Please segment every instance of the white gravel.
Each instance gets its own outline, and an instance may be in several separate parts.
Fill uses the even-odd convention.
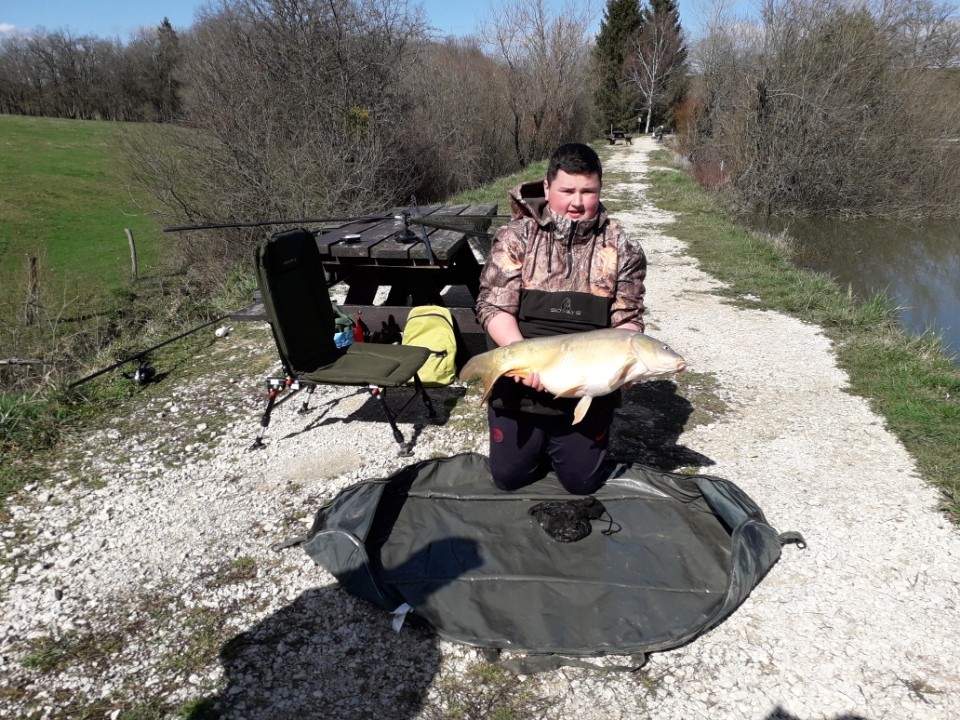
[[[298,548],[275,553],[269,545],[305,530],[322,499],[361,479],[381,477],[410,462],[467,450],[486,452],[484,432],[482,416],[456,386],[432,393],[462,419],[418,430],[414,459],[399,458],[377,407],[346,390],[324,389],[314,395],[312,414],[297,415],[298,398],[276,410],[263,451],[247,452],[261,407],[258,393],[273,343],[264,328],[248,326],[215,341],[198,361],[218,365],[202,382],[176,387],[176,371],[98,431],[79,437],[49,479],[11,500],[0,538],[0,717],[120,717],[123,710],[173,709],[204,698],[231,718],[440,718],[454,701],[481,706],[479,683],[463,675],[480,654],[411,628],[394,634],[389,616],[346,594]],[[612,720],[617,718],[960,719],[959,534],[937,509],[938,495],[918,477],[912,460],[865,401],[846,392],[847,382],[821,329],[783,315],[733,307],[713,292],[719,287],[664,229],[672,219],[645,201],[642,183],[653,142],[645,138],[616,150],[607,170],[633,173],[634,184],[605,187],[606,195],[630,198],[636,210],[616,214],[649,255],[648,331],[683,353],[693,371],[711,376],[728,408],[715,422],[686,430],[677,442],[715,462],[706,472],[733,480],[760,504],[775,529],[802,531],[809,545],[804,552],[792,546],[748,600],[727,622],[686,647],[653,655],[643,673],[623,674],[564,668],[510,684],[519,717]],[[426,417],[419,404],[400,426],[408,436]]]

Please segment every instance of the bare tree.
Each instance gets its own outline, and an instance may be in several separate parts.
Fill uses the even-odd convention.
[[[172,28],[161,26],[154,30],[142,31],[125,47],[117,39],[105,40],[89,36],[76,36],[64,31],[0,39],[0,110],[14,114],[41,115],[82,119],[137,120],[169,119],[175,110],[175,91],[172,68],[177,60],[171,42],[175,38]]]
[[[957,143],[947,141],[960,131],[956,106],[945,105],[936,74],[905,62],[897,24],[874,12],[877,7],[832,0],[765,0],[761,6],[761,25],[753,31],[754,42],[737,45],[733,26],[721,27],[698,51],[700,113],[692,154],[702,176],[725,184],[744,209],[784,212],[903,215],[956,213],[960,178]]]
[[[408,102],[398,137],[403,144],[405,159],[417,168],[418,197],[435,200],[478,185],[516,169],[511,135],[508,126],[498,120],[510,113],[497,79],[500,67],[496,60],[484,54],[477,40],[468,39],[447,39],[441,42],[425,43],[418,51],[418,62],[412,66],[404,82]]]
[[[646,114],[644,132],[649,134],[651,121],[655,105],[665,97],[669,90],[671,78],[684,70],[684,42],[682,32],[677,30],[675,18],[669,13],[655,13],[648,19],[639,35],[634,41],[627,62],[627,76],[630,82],[636,85]]]
[[[482,36],[487,38],[492,53],[502,64],[500,80],[509,111],[507,121],[511,123],[514,149],[518,163],[523,166],[548,154],[557,143],[572,139],[581,139],[587,130],[590,91],[589,74],[589,50],[586,33],[591,16],[590,6],[568,1],[556,16],[551,15],[544,0],[517,1],[498,6],[483,26]]]
[[[934,0],[882,0],[877,16],[879,24],[885,29],[901,56],[903,64],[911,68],[934,69],[944,69],[956,66],[960,61],[960,19],[957,3]]]
[[[191,84],[184,97],[184,122],[192,131],[170,132],[165,144],[134,136],[139,178],[153,190],[165,219],[173,222],[356,214],[405,202],[416,185],[416,171],[404,160],[397,136],[406,103],[401,81],[416,57],[417,41],[423,36],[422,16],[391,0],[233,0],[204,15],[182,39],[183,71]],[[234,260],[246,260],[249,237],[222,234],[196,240],[191,260],[210,266],[200,270],[208,276],[222,275]]]

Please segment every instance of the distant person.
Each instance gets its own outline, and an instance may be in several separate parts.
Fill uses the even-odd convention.
[[[600,200],[602,169],[597,153],[587,145],[575,143],[559,146],[550,159],[545,180],[523,183],[510,191],[513,220],[498,230],[482,274],[476,312],[492,346],[502,346],[528,338],[613,327],[642,331],[647,260],[641,247],[626,236],[619,224],[609,218]],[[571,425],[576,398],[555,398],[545,391],[536,372],[527,378],[500,378],[489,399],[490,463],[494,483],[503,490],[515,490],[540,478],[542,463],[549,460],[562,485],[572,494],[592,494],[605,480],[609,432],[620,393],[595,398],[582,422]]]

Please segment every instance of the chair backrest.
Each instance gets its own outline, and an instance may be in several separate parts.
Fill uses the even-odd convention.
[[[272,326],[280,355],[287,371],[296,374],[311,372],[333,362],[343,354],[334,343],[335,317],[327,289],[320,255],[313,232],[301,228],[274,234],[259,245],[255,257],[256,274],[268,320]]]

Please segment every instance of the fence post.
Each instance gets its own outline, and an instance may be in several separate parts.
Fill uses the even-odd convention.
[[[129,243],[131,260],[132,278],[135,282],[138,278],[138,265],[136,245],[132,231],[125,227],[125,232]]]
[[[34,324],[37,319],[39,300],[38,257],[28,256],[27,291],[24,306],[24,324],[29,325]]]

